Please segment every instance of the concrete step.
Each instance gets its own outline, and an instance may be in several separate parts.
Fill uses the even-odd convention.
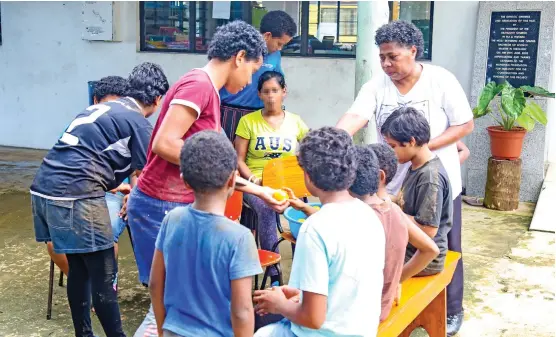
[[[535,210],[533,218],[531,222],[529,230],[556,233],[556,223],[555,214],[551,208],[556,205],[556,164],[550,164],[548,168],[547,172]]]

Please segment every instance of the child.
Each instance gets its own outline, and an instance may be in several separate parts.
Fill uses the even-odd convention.
[[[133,247],[141,284],[148,284],[155,246],[155,242],[164,216],[175,207],[188,205],[194,201],[194,192],[186,188],[180,176],[180,152],[186,139],[198,132],[205,130],[221,131],[219,90],[225,87],[229,92],[236,93],[250,83],[252,76],[261,66],[266,47],[263,37],[255,28],[244,22],[238,20],[219,27],[211,40],[207,53],[209,60],[205,67],[191,70],[181,77],[168,91],[158,117],[149,146],[146,165],[140,176],[136,187],[132,190],[127,207],[128,220],[134,243]],[[274,190],[249,183],[244,178],[236,177],[236,188],[242,192],[254,194],[280,211],[288,206],[288,202],[278,202],[272,197]],[[142,337],[148,331],[156,330],[153,311],[149,310],[143,322],[134,335]]]
[[[164,218],[157,240],[151,272],[149,288],[159,336],[252,336],[254,328],[254,314],[251,293],[253,276],[262,272],[254,238],[249,230],[224,217],[226,203],[233,191],[236,177],[237,157],[233,147],[225,135],[214,131],[200,131],[186,140],[180,155],[180,164],[181,175],[186,185],[195,195],[195,202],[189,206],[173,208]]]
[[[428,122],[416,109],[409,107],[402,107],[393,112],[386,120],[381,128],[381,132],[387,142],[394,150],[400,164],[411,162],[411,165],[403,182],[400,194],[400,205],[402,209],[416,225],[435,241],[440,251],[439,255],[422,271],[417,275],[422,276],[437,274],[443,270],[445,257],[448,249],[447,244],[447,237],[452,225],[452,200],[450,183],[446,172],[439,158],[429,150],[427,143],[430,139],[430,130]],[[410,261],[417,251],[415,246],[408,244],[406,252],[406,263]]]
[[[241,118],[236,132],[235,147],[238,154],[238,165],[241,176],[258,185],[262,185],[262,173],[265,166],[271,159],[295,155],[299,142],[309,129],[299,116],[283,110],[283,100],[286,94],[286,86],[284,77],[281,73],[273,71],[267,71],[259,78],[258,87],[259,96],[264,103],[264,108],[246,115]],[[276,212],[259,198],[253,195],[245,194],[244,199],[257,214],[260,243],[263,250],[271,250],[274,244],[278,241],[276,217]],[[272,268],[271,275],[271,283],[278,283],[277,272]]]
[[[268,54],[264,56],[261,67],[253,74],[251,83],[247,85],[244,89],[236,93],[230,92],[225,88],[220,90],[221,104],[221,116],[222,124],[229,138],[233,142],[236,137],[236,128],[241,117],[254,111],[262,109],[264,105],[263,101],[257,89],[257,85],[262,74],[268,71],[275,71],[284,74],[281,65],[281,50],[297,33],[297,27],[295,22],[291,16],[285,12],[280,10],[274,10],[265,14],[261,20],[260,30],[267,48]]]
[[[120,186],[110,191],[106,192],[105,196],[111,222],[114,239],[114,250],[116,262],[118,258],[118,244],[119,237],[125,229],[125,222],[119,215],[122,205],[123,193],[127,194],[130,190],[130,185],[126,182],[127,178]],[[95,105],[101,103],[117,100],[126,96],[128,89],[128,85],[127,80],[119,76],[108,76],[101,79],[95,83],[93,94],[93,101]],[[52,242],[47,242],[47,250],[51,258],[64,274],[67,275],[69,267],[65,254],[55,254]]]
[[[375,144],[357,147],[358,161],[357,177],[350,190],[352,194],[371,206],[375,211],[382,223],[385,231],[386,243],[384,277],[384,285],[382,295],[382,309],[379,321],[385,320],[388,316],[397,293],[401,288],[400,283],[413,276],[422,270],[438,255],[439,251],[433,240],[408,219],[399,206],[389,200],[386,186],[396,173],[397,165],[396,157],[392,149],[387,144]],[[410,261],[404,265],[404,258],[408,242],[418,249]]]
[[[161,67],[151,63],[143,63],[133,69],[128,79],[129,89],[126,96],[118,100],[90,106],[73,120],[59,140],[47,154],[38,170],[30,189],[36,240],[40,242],[52,241],[55,254],[66,254],[69,267],[67,283],[67,293],[76,336],[93,336],[90,317],[90,302],[92,297],[95,311],[107,336],[125,336],[122,327],[116,290],[117,278],[117,266],[114,253],[114,239],[105,198],[106,192],[119,186],[123,180],[134,172],[142,170],[146,160],[146,150],[152,128],[147,118],[156,111],[159,103],[169,86]]]
[[[384,284],[382,292],[382,305],[380,321],[385,320],[389,315],[394,299],[399,300],[401,290],[400,283],[416,274],[426,267],[438,254],[438,248],[432,239],[430,238],[408,219],[401,209],[394,203],[390,201],[386,187],[396,173],[397,167],[397,161],[394,151],[386,144],[373,144],[364,146],[357,146],[358,167],[355,181],[350,188],[351,194],[368,204],[374,209],[384,228],[386,241],[384,279]],[[294,199],[289,202],[295,208],[304,211],[308,216],[317,211],[299,199]],[[419,249],[408,263],[404,265],[405,252],[408,241]]]
[[[310,335],[375,336],[379,322],[385,250],[384,231],[375,213],[363,202],[351,196],[347,190],[354,182],[357,166],[355,148],[348,133],[337,128],[325,127],[317,130],[310,131],[300,143],[298,161],[305,173],[305,184],[310,193],[322,200],[322,208],[306,220],[300,229],[289,285],[255,292],[256,309],[259,314],[282,314],[286,320],[261,328],[255,336],[306,336]],[[295,300],[300,293],[301,301]]]

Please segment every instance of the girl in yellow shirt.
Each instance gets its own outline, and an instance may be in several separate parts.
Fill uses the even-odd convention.
[[[235,148],[238,154],[238,168],[242,177],[261,186],[263,167],[272,159],[295,155],[298,143],[308,131],[308,128],[299,116],[284,110],[282,105],[286,92],[285,79],[281,73],[273,71],[267,71],[259,78],[258,87],[259,96],[264,104],[264,108],[245,115],[240,120],[236,131]],[[257,215],[260,241],[262,249],[269,250],[278,239],[276,217],[275,212],[256,196],[245,194],[244,199],[253,209]],[[272,268],[271,275],[271,283],[277,281],[276,271]]]

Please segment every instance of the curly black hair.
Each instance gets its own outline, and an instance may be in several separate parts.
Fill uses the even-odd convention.
[[[169,88],[169,83],[161,67],[155,63],[145,62],[134,67],[128,78],[129,90],[127,95],[139,101],[147,106],[153,105],[156,101],[157,97],[165,95]]]
[[[360,196],[369,194],[373,195],[378,191],[379,181],[379,166],[377,158],[374,152],[369,145],[356,145],[357,165],[356,177],[354,182],[350,188],[350,191]]]
[[[266,82],[274,78],[283,90],[286,86],[284,75],[279,72],[275,71],[267,71],[262,74],[259,78],[257,88],[259,92],[261,91],[264,84]]]
[[[196,133],[185,141],[180,154],[180,170],[183,176],[183,180],[196,192],[203,193],[219,189],[224,187],[231,175],[237,168],[237,156],[232,144],[224,134],[211,130],[205,130]]]
[[[210,42],[208,49],[208,60],[217,59],[225,62],[242,50],[245,50],[247,60],[257,60],[262,56],[266,55],[267,51],[266,44],[261,34],[252,26],[240,20],[236,20],[222,26],[218,27],[216,32]]]
[[[99,101],[103,99],[108,96],[113,95],[122,97],[127,95],[128,91],[128,84],[127,80],[122,77],[118,76],[107,76],[102,78],[94,84],[93,93],[94,97]]]
[[[297,28],[296,24],[291,16],[285,12],[280,10],[274,10],[276,11],[271,11],[265,14],[261,20],[260,27],[260,32],[263,34],[269,32],[271,33],[272,37],[279,38],[285,35],[290,37],[294,37],[297,33]]]
[[[298,161],[301,167],[310,178],[312,183],[319,189],[325,191],[339,191],[346,190],[354,183],[357,167],[356,150],[351,137],[346,131],[332,127],[323,127],[318,129],[308,132],[299,145]]]
[[[417,146],[421,146],[429,142],[430,138],[430,127],[428,122],[422,114],[412,107],[400,107],[393,112],[385,121],[381,128],[381,133],[385,136],[389,137],[402,144],[409,143],[413,137],[414,138]]]
[[[385,183],[388,184],[391,182],[397,172],[398,162],[396,155],[393,149],[389,145],[382,143],[376,143],[370,145],[376,156],[378,161],[379,169],[385,172]]]
[[[417,52],[416,56],[417,58],[423,55],[424,45],[423,35],[420,29],[418,28],[412,23],[399,20],[397,21],[393,21],[380,27],[376,32],[375,37],[375,43],[379,46],[384,43],[388,43],[395,42],[407,48],[414,46],[417,48]]]

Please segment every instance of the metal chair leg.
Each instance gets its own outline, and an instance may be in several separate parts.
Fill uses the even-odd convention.
[[[277,270],[278,276],[279,286],[280,286],[284,285],[283,280],[282,273],[280,265],[280,263],[278,263],[272,266]]]
[[[271,252],[273,252],[277,253],[277,249],[280,243],[284,241],[285,241],[285,239],[281,237],[273,246],[271,250]]]
[[[269,267],[266,267],[265,270],[262,281],[260,288],[260,290],[264,290],[265,288],[266,282],[269,276]]]
[[[50,260],[49,281],[49,286],[47,304],[47,312],[46,319],[49,320],[51,319],[52,309],[53,286],[54,280],[54,261]]]
[[[63,287],[63,283],[64,275],[62,271],[60,271],[60,273],[58,285],[61,287]]]

